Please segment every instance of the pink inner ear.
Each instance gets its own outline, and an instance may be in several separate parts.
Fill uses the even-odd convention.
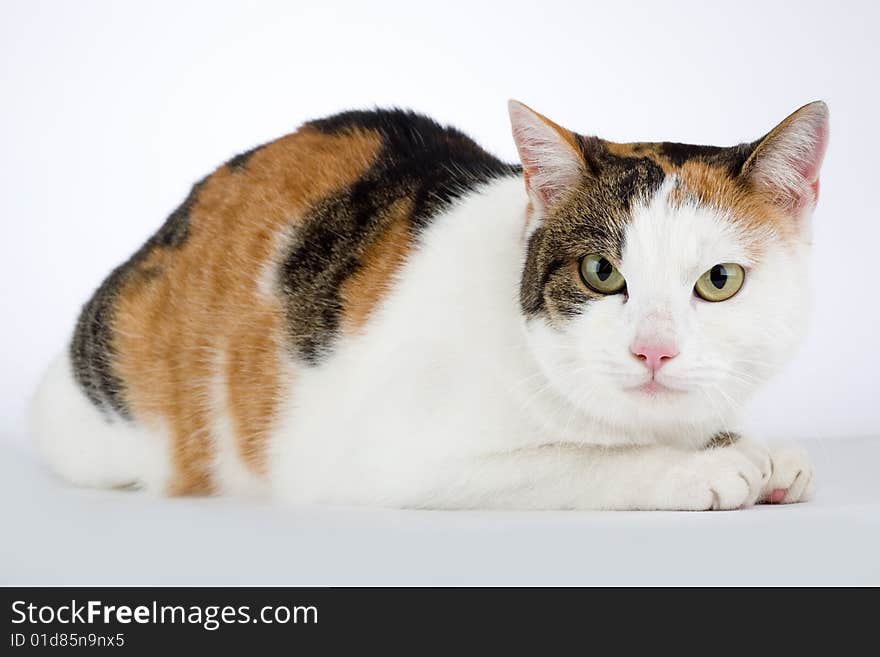
[[[815,126],[813,146],[799,159],[791,165],[803,176],[803,180],[809,183],[811,195],[803,194],[797,200],[794,206],[798,209],[808,205],[815,207],[819,197],[820,182],[819,177],[820,169],[827,146],[829,133],[827,121],[822,121]]]
[[[820,168],[827,147],[829,132],[827,123],[822,123],[817,132],[817,139],[812,158],[809,160],[811,164],[804,173],[806,179],[811,181],[812,197],[812,203],[814,207],[817,202],[819,197],[820,182],[819,177]]]
[[[783,121],[758,147],[753,175],[753,180],[789,212],[798,215],[805,209],[814,207],[818,199],[819,187],[819,172],[828,142],[828,113],[824,103],[816,102],[802,108]]]
[[[531,137],[526,130],[515,126],[513,132],[515,141],[517,145],[523,167],[523,176],[526,187],[536,194],[542,203],[548,203],[552,200],[551,195],[552,190],[545,186],[533,184],[534,178],[540,174],[539,156],[539,151]]]
[[[530,194],[539,206],[546,207],[552,204],[559,194],[576,180],[581,170],[581,161],[579,156],[567,142],[563,134],[564,130],[520,103],[511,100],[510,109],[513,135],[523,167],[525,182]]]
[[[792,208],[795,212],[799,212],[806,207],[815,207],[819,196],[819,172],[827,145],[828,137],[827,123],[821,123],[815,127],[814,140],[810,149],[802,154],[802,157],[790,162],[790,166],[800,174],[802,181],[808,185],[810,192],[807,192],[806,186],[799,188],[802,190],[792,189]]]
[[[821,164],[827,147],[828,139],[828,124],[823,122],[816,128],[815,141],[813,147],[807,157],[803,158],[798,164],[797,168],[806,180],[811,182],[812,187],[816,195],[818,195],[818,181]]]

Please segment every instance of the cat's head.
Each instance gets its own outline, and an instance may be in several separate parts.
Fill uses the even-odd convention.
[[[807,261],[811,215],[818,197],[819,170],[828,138],[827,105],[816,101],[799,109],[760,140],[727,148],[665,143],[615,143],[570,132],[514,100],[509,110],[530,201],[524,236],[525,259],[519,298],[533,352],[551,385],[579,408],[617,428],[673,433],[684,426],[725,428],[750,394],[788,359],[804,331],[807,303]]]

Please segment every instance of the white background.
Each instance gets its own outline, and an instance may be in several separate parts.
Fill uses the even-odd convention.
[[[758,137],[798,106],[821,97],[831,105],[832,130],[815,230],[815,316],[812,331],[796,362],[753,403],[750,423],[760,435],[773,438],[829,438],[880,433],[877,374],[880,369],[877,246],[880,242],[877,206],[879,11],[874,2],[548,2],[460,3],[447,1],[386,3],[300,2],[1,2],[0,7],[0,217],[0,280],[3,286],[2,359],[0,366],[1,440],[24,441],[24,403],[50,357],[66,345],[78,308],[109,270],[136,249],[184,197],[192,183],[233,154],[294,129],[302,121],[347,108],[380,105],[408,106],[459,126],[501,157],[514,159],[504,102],[515,96],[570,128],[616,140],[666,140],[725,145]]]

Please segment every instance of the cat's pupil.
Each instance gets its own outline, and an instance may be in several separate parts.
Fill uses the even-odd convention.
[[[604,282],[612,275],[613,267],[609,261],[605,258],[601,258],[597,264],[596,273],[597,277]]]
[[[710,272],[710,280],[716,288],[720,290],[724,288],[728,279],[728,275],[726,269],[723,265],[715,265]]]

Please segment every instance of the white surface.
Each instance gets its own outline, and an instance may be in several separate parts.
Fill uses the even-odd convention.
[[[880,351],[874,347],[880,310],[874,292],[876,246],[880,241],[875,178],[880,132],[877,128],[880,2],[774,2],[742,0],[735,3],[675,2],[363,2],[122,2],[7,0],[0,5],[0,164],[2,233],[0,263],[5,320],[0,325],[0,417],[6,438],[22,441],[23,405],[42,370],[67,341],[78,308],[113,266],[126,259],[184,197],[190,185],[232,154],[289,131],[304,120],[346,108],[376,104],[411,106],[459,126],[504,158],[516,157],[506,115],[506,99],[515,96],[568,127],[620,140],[658,139],[725,144],[754,139],[802,104],[823,97],[831,108],[831,137],[816,220],[816,302],[814,330],[796,362],[754,403],[751,423],[758,436],[804,438],[880,434],[880,405],[875,403]]]
[[[756,508],[727,512],[671,513],[647,512],[554,512],[514,513],[393,511],[344,508],[283,508],[223,499],[159,499],[137,492],[72,489],[54,479],[27,452],[6,446],[0,454],[0,479],[16,494],[3,518],[4,538],[0,543],[0,584],[300,584],[304,585],[401,584],[693,584],[880,584],[880,480],[875,473],[880,461],[880,440],[865,439],[806,443],[815,460],[820,483],[816,501],[805,504]]]

